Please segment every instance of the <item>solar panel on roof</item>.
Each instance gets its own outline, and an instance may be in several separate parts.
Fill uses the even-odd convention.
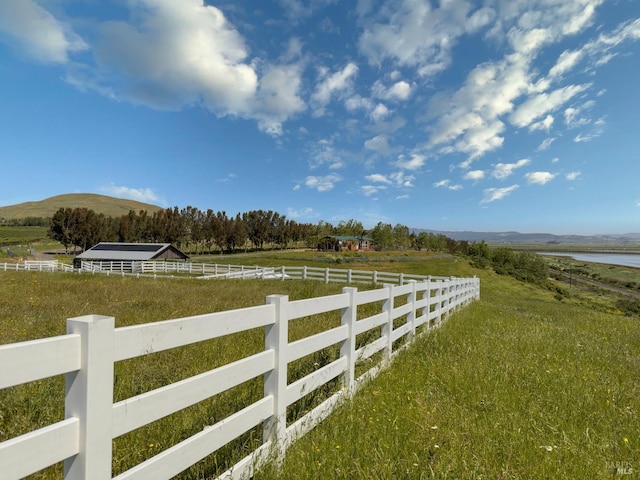
[[[158,250],[164,246],[161,244],[131,244],[103,243],[95,246],[90,250],[97,251],[116,251],[139,252],[154,252]]]

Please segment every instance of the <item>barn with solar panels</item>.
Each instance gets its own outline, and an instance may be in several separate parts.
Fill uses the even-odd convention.
[[[101,242],[74,258],[74,266],[80,268],[84,262],[112,262],[110,263],[121,262],[131,265],[135,262],[171,260],[186,260],[190,257],[183,252],[173,246],[169,243],[133,243]]]

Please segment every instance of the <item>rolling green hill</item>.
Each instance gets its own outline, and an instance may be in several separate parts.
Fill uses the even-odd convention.
[[[136,201],[95,194],[65,194],[51,197],[40,201],[27,202],[10,206],[0,207],[0,219],[4,218],[5,220],[20,219],[30,217],[51,217],[55,212],[61,208],[86,208],[111,217],[118,217],[126,214],[131,210],[138,211],[145,210],[150,214],[163,209],[162,207]]]

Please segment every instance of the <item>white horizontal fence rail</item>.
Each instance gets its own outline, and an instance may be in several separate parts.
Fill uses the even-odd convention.
[[[228,279],[232,278],[245,279],[255,278],[272,279],[290,279],[315,280],[332,283],[397,284],[401,285],[413,281],[425,281],[428,276],[421,275],[349,269],[329,268],[303,266],[269,267],[222,264],[214,264],[183,262],[165,262],[159,261],[137,262],[109,262],[83,261],[80,271],[96,273],[131,275],[158,275],[172,273],[194,275],[200,280],[213,279]],[[443,279],[448,277],[430,277],[434,279]]]
[[[438,326],[455,309],[479,297],[479,278],[434,278],[428,277],[422,281],[362,291],[346,286],[340,294],[293,301],[282,295],[270,295],[264,305],[114,329],[114,317],[93,315],[67,320],[67,335],[0,346],[0,390],[60,374],[66,376],[65,419],[61,421],[0,443],[0,472],[5,480],[19,479],[64,460],[64,479],[69,480],[104,480],[112,478],[112,440],[117,437],[253,379],[263,377],[264,393],[262,398],[121,474],[116,479],[169,479],[251,429],[262,426],[263,444],[220,477],[226,479],[248,478],[263,461],[281,459],[289,445],[329,415],[342,399],[354,392],[363,381],[374,377],[403,348],[410,344],[418,332],[425,333]],[[194,376],[118,402],[113,404],[114,363],[256,328],[265,328],[265,349],[260,352]],[[324,313],[339,312],[341,325],[292,342],[288,338],[289,322]],[[342,386],[337,392],[294,423],[287,425],[287,409],[294,403],[330,381],[339,378]],[[338,358],[295,381],[287,382],[288,366],[296,360],[335,345],[339,347]],[[357,363],[379,352],[377,364],[356,377]],[[358,319],[358,306],[371,305],[377,312]],[[356,337],[369,332],[366,345],[357,346]]]
[[[195,275],[202,279],[225,278],[259,278],[274,274],[276,270],[272,267],[264,267],[222,264],[195,263],[189,262],[147,261],[86,261],[82,260],[79,271],[96,273],[138,275],[151,275],[182,274],[193,276]]]
[[[21,262],[10,262],[0,263],[0,271],[72,271],[73,269],[72,265],[65,264],[56,260],[39,261],[31,260]]]
[[[20,263],[8,263],[0,264],[0,270],[39,271],[74,271],[78,273],[85,273],[158,278],[164,276],[183,275],[177,278],[195,278],[199,280],[222,279],[296,279],[321,281],[325,283],[370,284],[374,285],[391,284],[402,285],[412,281],[424,282],[428,277],[423,275],[347,269],[302,266],[272,267],[182,262],[150,261],[82,261],[79,269],[57,261],[29,261]],[[444,279],[448,277],[429,277],[433,279]]]

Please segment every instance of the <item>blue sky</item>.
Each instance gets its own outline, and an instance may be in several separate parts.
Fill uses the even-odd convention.
[[[10,205],[65,193],[98,193],[170,206],[223,210],[230,215],[256,209],[273,210],[299,222],[359,220],[368,228],[381,222],[440,230],[508,231],[590,234],[640,232],[640,2],[636,0],[410,0],[398,1],[278,0],[210,2],[199,0],[1,0],[0,9],[0,205]]]

